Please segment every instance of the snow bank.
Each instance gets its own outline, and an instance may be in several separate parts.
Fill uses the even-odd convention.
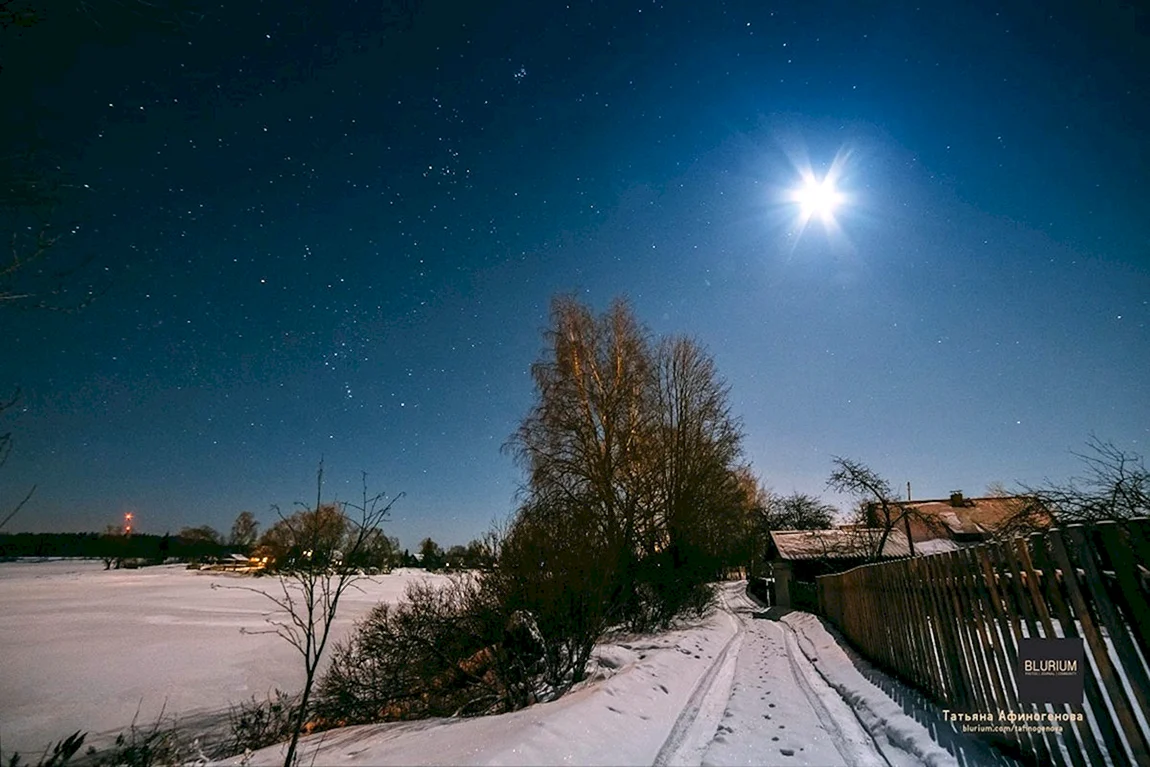
[[[829,686],[845,700],[884,754],[890,755],[892,745],[929,767],[957,766],[959,761],[956,756],[936,742],[936,738],[945,737],[954,750],[963,754],[965,763],[986,764],[1006,764],[1010,761],[975,739],[958,734],[951,725],[943,721],[939,712],[918,694],[893,679],[884,680],[886,688],[903,690],[899,696],[912,711],[913,716],[885,692],[866,678],[846,652],[816,616],[803,612],[789,612],[779,619],[795,631],[798,646]],[[871,676],[877,676],[879,672],[869,669]]]
[[[300,739],[301,762],[328,765],[554,765],[651,765],[670,735],[672,729],[699,684],[737,629],[727,612],[716,612],[695,626],[653,637],[621,639],[598,646],[586,682],[559,700],[502,715],[465,719],[438,719],[345,728]],[[248,763],[254,766],[282,764],[284,746],[266,748],[253,755]],[[243,761],[236,756],[223,764],[238,765]]]

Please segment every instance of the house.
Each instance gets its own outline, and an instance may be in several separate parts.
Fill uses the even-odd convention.
[[[983,542],[1008,529],[1017,529],[1021,522],[1024,529],[1044,529],[1052,523],[1052,516],[1032,498],[1021,496],[1000,496],[977,498],[966,498],[961,491],[953,491],[947,499],[894,502],[897,517],[910,507],[915,512],[908,515],[905,523],[898,524],[905,534],[907,526],[915,555],[934,553]],[[868,522],[872,527],[880,525],[878,504],[872,503],[867,506]]]
[[[766,555],[774,581],[773,607],[813,607],[815,603],[814,581],[816,576],[846,570],[869,561],[881,542],[882,550],[878,558],[883,560],[910,557],[910,548],[905,532],[891,531],[883,542],[881,529],[856,526],[847,526],[828,530],[800,530],[770,531]]]
[[[1053,517],[1032,498],[1021,496],[966,498],[961,491],[954,491],[948,499],[891,502],[892,518],[899,520],[883,542],[879,560],[943,553],[986,541],[1005,531],[1043,529],[1052,525]],[[830,530],[794,531],[771,531],[766,557],[775,583],[772,604],[782,607],[812,607],[816,604],[814,582],[818,575],[844,571],[871,561],[882,537],[883,529],[879,503],[867,505],[865,524],[844,526]]]
[[[215,562],[201,566],[201,569],[205,569],[217,571],[244,572],[250,572],[261,569],[266,565],[266,559],[262,561],[258,558],[232,553],[219,558]]]

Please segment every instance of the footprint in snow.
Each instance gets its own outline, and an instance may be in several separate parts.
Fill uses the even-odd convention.
[[[618,709],[617,709],[612,706],[607,706],[607,709],[613,712],[618,714],[622,714],[622,712]]]
[[[780,748],[780,753],[785,756],[793,756],[795,752],[794,749],[786,748]]]
[[[669,694],[669,691],[664,685],[660,684],[658,686],[665,694]]]

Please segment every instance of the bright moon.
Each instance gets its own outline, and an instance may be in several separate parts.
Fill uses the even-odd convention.
[[[801,206],[803,220],[805,221],[816,215],[825,222],[831,221],[837,208],[843,203],[844,197],[835,187],[834,181],[829,174],[820,182],[812,176],[807,176],[802,187],[793,193],[793,200]]]

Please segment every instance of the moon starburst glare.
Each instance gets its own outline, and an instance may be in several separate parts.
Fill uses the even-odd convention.
[[[783,194],[782,200],[785,205],[798,208],[789,230],[798,238],[802,238],[814,218],[818,220],[824,232],[836,241],[845,241],[844,233],[838,219],[855,201],[843,188],[842,182],[846,180],[848,161],[852,152],[842,147],[836,154],[828,170],[821,175],[816,172],[807,158],[805,150],[790,154],[791,165],[797,177],[796,183]]]
[[[833,219],[835,212],[845,201],[845,197],[836,187],[834,179],[829,175],[820,181],[812,176],[806,177],[802,186],[793,193],[793,200],[801,205],[801,213],[804,221],[816,216],[826,224]]]

